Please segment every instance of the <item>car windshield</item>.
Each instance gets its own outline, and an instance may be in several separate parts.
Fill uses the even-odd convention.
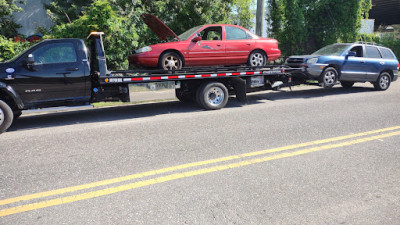
[[[194,27],[181,34],[178,36],[180,40],[185,40],[189,38],[192,34],[202,27],[203,26],[196,26],[198,27]]]
[[[312,55],[329,55],[338,56],[342,55],[342,53],[350,46],[347,44],[333,44],[335,45],[330,45],[323,48],[313,53]]]

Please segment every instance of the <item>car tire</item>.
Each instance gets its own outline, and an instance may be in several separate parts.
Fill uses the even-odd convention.
[[[267,61],[267,56],[264,51],[259,50],[255,50],[251,52],[248,58],[248,60],[247,65],[251,67],[261,67],[266,65]]]
[[[166,52],[162,54],[159,60],[159,61],[158,65],[160,69],[165,70],[177,70],[182,69],[183,63],[181,56],[174,52]]]
[[[11,125],[13,121],[14,115],[12,110],[4,101],[0,100],[0,134],[6,131]]]
[[[355,82],[344,81],[342,81],[340,82],[342,87],[346,89],[349,89],[353,87],[354,83]]]
[[[229,96],[228,91],[224,84],[223,84],[219,82],[206,82],[199,87],[197,92],[196,95],[196,99],[199,106],[205,109],[210,110],[215,110],[223,108],[227,104]]]
[[[336,83],[338,79],[338,73],[336,69],[332,67],[329,67],[325,69],[320,76],[319,81],[322,87],[327,88],[332,88]]]
[[[391,81],[391,77],[389,73],[388,72],[385,72],[381,73],[377,80],[373,83],[374,85],[375,90],[381,91],[385,91],[386,90],[390,87]]]

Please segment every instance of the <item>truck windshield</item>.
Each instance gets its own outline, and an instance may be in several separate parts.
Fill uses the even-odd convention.
[[[332,45],[329,45],[313,53],[312,55],[327,55],[338,56],[342,55],[342,54],[349,46],[349,44],[336,44]]]
[[[196,26],[198,27],[194,27],[186,31],[178,36],[180,40],[183,40],[181,41],[188,39],[191,35],[202,27],[203,26]]]

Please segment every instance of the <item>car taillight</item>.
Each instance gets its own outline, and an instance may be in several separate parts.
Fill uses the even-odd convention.
[[[399,62],[397,69],[398,71],[400,67],[400,63]]]

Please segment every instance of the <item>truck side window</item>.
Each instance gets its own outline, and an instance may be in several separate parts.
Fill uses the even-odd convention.
[[[377,48],[372,46],[366,46],[366,53],[368,58],[381,58],[381,56]]]
[[[357,46],[353,47],[350,51],[351,52],[356,52],[356,57],[363,57],[363,50],[362,46]]]
[[[33,52],[32,53],[35,58],[35,64],[44,64],[65,63],[77,62],[77,56],[73,43],[52,43],[54,44],[49,44],[41,47]]]

